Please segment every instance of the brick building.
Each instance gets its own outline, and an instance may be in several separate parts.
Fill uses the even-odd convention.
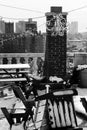
[[[14,33],[14,23],[9,22],[5,22],[5,33]]]
[[[65,19],[66,19],[67,13],[63,12],[62,11],[62,7],[51,7],[51,12],[47,13],[46,12],[46,17],[47,23],[49,20],[50,24],[46,26],[48,27],[47,28],[50,28],[48,29],[47,29],[46,44],[45,62],[44,69],[44,75],[48,77],[50,76],[54,76],[63,77],[66,75],[66,44],[67,36],[66,31],[64,31],[64,35],[63,36],[57,35],[59,34],[55,35],[52,35],[52,33],[53,32],[49,31],[51,27],[52,29],[53,28],[55,23],[53,18],[54,14],[55,16],[61,14],[63,15],[61,16]]]
[[[16,33],[23,33],[27,31],[30,31],[33,32],[31,31],[36,32],[37,30],[37,22],[32,20],[32,19],[27,20],[29,21],[20,21],[17,23],[16,24]]]

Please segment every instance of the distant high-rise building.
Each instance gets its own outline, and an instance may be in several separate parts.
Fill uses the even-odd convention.
[[[21,33],[25,32],[25,21],[18,21],[20,22],[16,23],[16,33]]]
[[[5,33],[14,33],[14,23],[9,22],[5,22]]]
[[[43,34],[42,35],[38,34],[40,35],[35,36],[35,52],[38,53],[44,53],[45,51],[45,46],[46,40]]]
[[[34,32],[37,31],[37,22],[36,21],[32,21],[32,19],[29,19],[27,23],[26,21],[25,28],[26,31],[30,30]]]
[[[6,33],[5,32],[5,22],[2,20],[0,20],[0,34]]]
[[[32,19],[27,20],[29,21],[20,21],[17,23],[16,24],[16,33],[22,33],[28,31],[32,32],[36,32],[37,30],[37,22],[36,21],[32,21]]]
[[[69,29],[69,33],[72,34],[77,34],[78,32],[78,22],[76,21],[72,22],[71,23]]]

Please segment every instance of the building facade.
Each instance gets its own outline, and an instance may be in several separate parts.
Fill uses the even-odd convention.
[[[7,33],[11,34],[14,33],[14,23],[9,22],[5,22],[5,31],[6,35]]]
[[[6,22],[2,20],[0,20],[0,34],[3,34],[7,33],[5,34],[10,33],[8,34],[13,33],[14,33],[14,23],[8,22]]]
[[[5,32],[5,22],[2,20],[0,20],[0,34],[6,33]]]
[[[37,22],[36,21],[32,21],[32,19],[29,19],[25,24],[25,31],[31,30],[33,32],[37,31]]]
[[[29,21],[20,21],[17,23],[16,24],[16,33],[23,33],[27,31],[33,32],[37,31],[37,22],[36,21],[32,21],[32,19],[27,20]]]
[[[0,34],[0,53],[43,53],[45,50],[45,44],[46,40],[44,35],[42,34],[33,35],[27,34],[28,35],[13,33],[15,34]]]
[[[20,22],[16,23],[16,33],[21,33],[25,32],[25,21],[18,21]]]

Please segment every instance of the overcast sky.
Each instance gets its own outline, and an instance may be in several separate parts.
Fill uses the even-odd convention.
[[[67,12],[74,9],[79,8],[83,6],[86,6],[87,4],[87,0],[0,0],[0,4],[4,4],[8,5],[13,6],[24,8],[32,10],[35,10],[43,12],[49,12],[50,10],[50,6],[62,6],[63,8],[63,12]],[[19,10],[11,8],[7,8],[7,7],[0,6],[0,16],[6,17],[19,18],[25,18],[25,19],[30,17],[34,17],[43,16],[44,14],[44,13],[28,12],[30,11]],[[77,11],[72,12],[68,14],[68,20],[69,22],[74,21],[78,21],[79,25],[79,32],[82,32],[87,31],[87,8],[83,8],[85,9],[81,9]],[[43,23],[47,22],[45,20],[45,18],[40,18],[42,19],[36,19],[38,23],[38,26],[40,25],[43,24],[43,26],[38,27],[38,29],[39,30],[45,31],[45,24]],[[14,20],[9,20],[5,19],[7,21],[11,21],[11,22]]]

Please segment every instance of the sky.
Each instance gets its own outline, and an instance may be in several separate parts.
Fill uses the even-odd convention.
[[[0,4],[11,5],[9,6],[14,6],[27,9],[32,10],[38,11],[36,12],[29,11],[14,9],[16,8],[11,8],[5,7],[0,5],[0,16],[5,17],[17,18],[21,18],[25,19],[30,18],[42,16],[44,16],[46,12],[50,12],[50,7],[53,6],[62,6],[63,8],[63,12],[67,12],[72,10],[75,9],[85,6],[87,6],[87,1],[87,0],[0,0]],[[77,21],[78,21],[79,31],[80,32],[86,32],[87,30],[87,7],[86,8],[77,10],[78,11],[75,11],[68,13],[67,20],[68,18],[68,22]],[[46,17],[43,18],[37,19],[32,19],[37,21],[38,29],[38,30],[42,30],[40,31],[45,32],[46,28],[45,29]],[[7,19],[2,18],[4,19],[2,20],[13,22],[17,22],[17,20]],[[38,12],[39,11],[41,12]]]

